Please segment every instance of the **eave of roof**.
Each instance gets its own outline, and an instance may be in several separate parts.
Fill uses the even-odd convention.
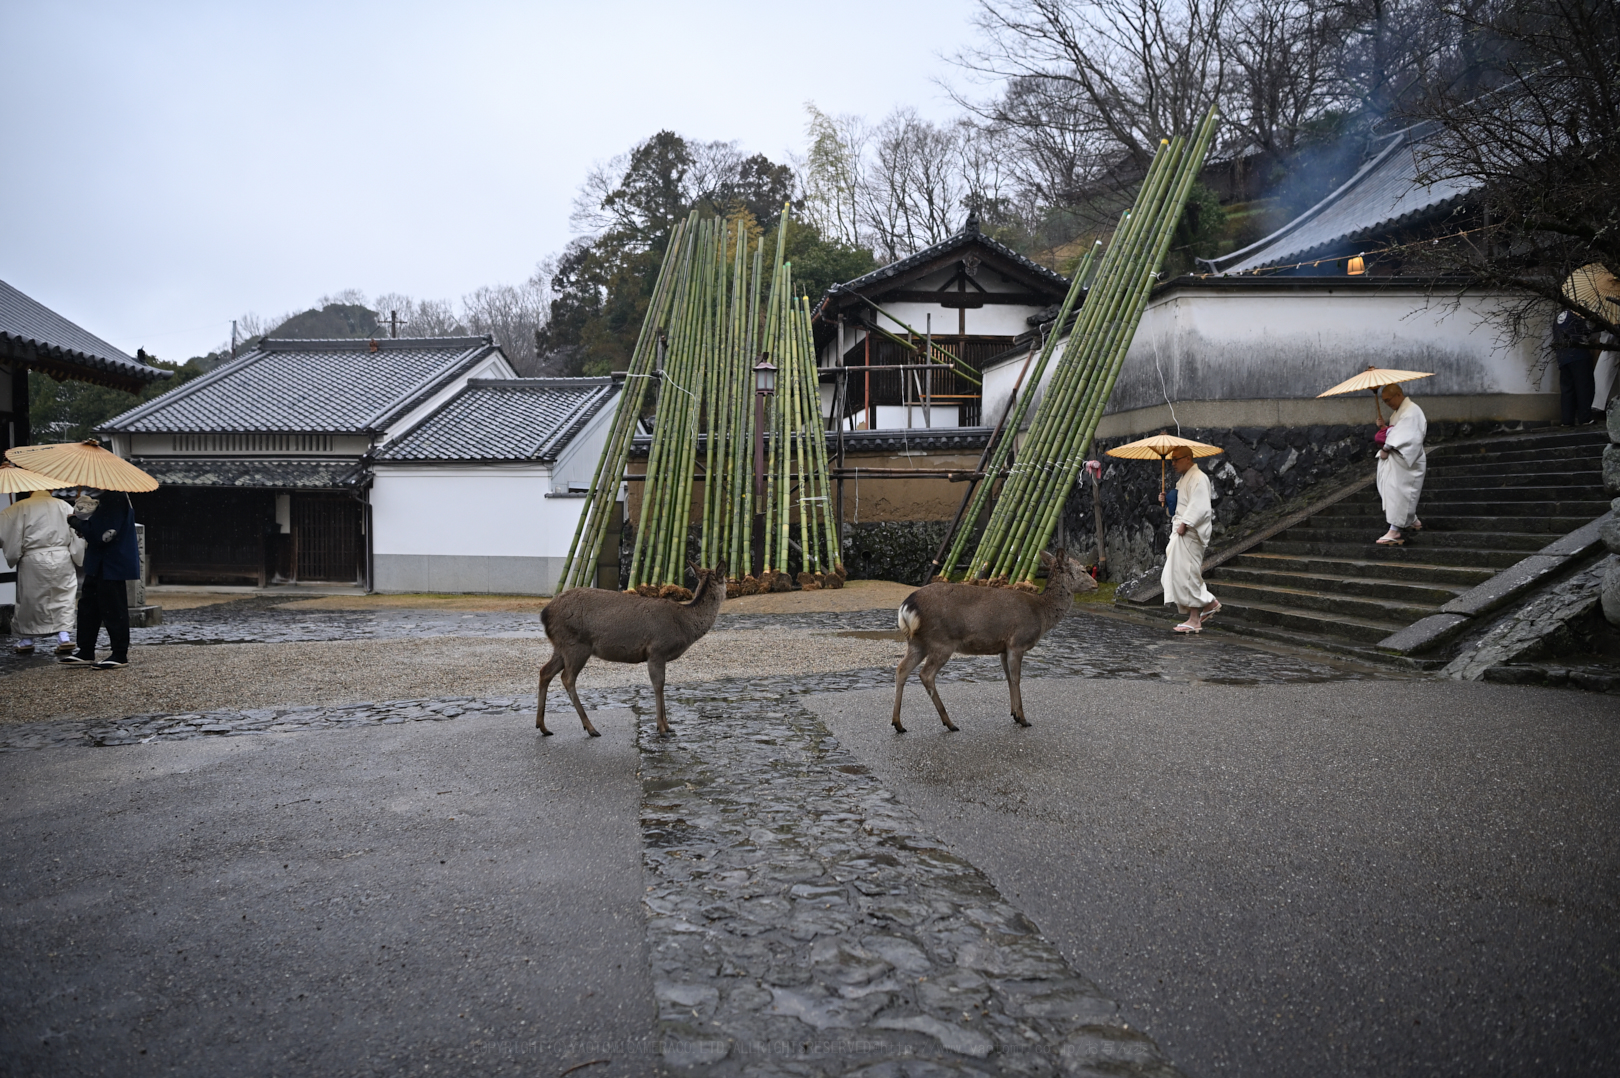
[[[1426,127],[1412,127],[1390,135],[1386,145],[1345,182],[1313,206],[1271,234],[1238,251],[1204,263],[1217,273],[1244,273],[1303,262],[1331,252],[1334,248],[1441,216],[1469,197],[1476,185],[1453,181],[1425,184],[1418,181],[1414,150],[1432,132]]]
[[[950,237],[915,253],[847,282],[837,284],[828,289],[816,309],[816,319],[820,319],[841,292],[875,293],[891,289],[907,278],[921,276],[940,267],[938,263],[949,263],[957,252],[968,247],[978,247],[1006,265],[1000,269],[1008,269],[1060,297],[1068,292],[1069,280],[1062,275],[1025,257],[979,231],[976,222],[970,221],[968,225]]]
[[[155,381],[172,377],[173,372],[143,363],[83,329],[7,283],[0,280],[0,356],[27,367],[58,377],[135,391]]]

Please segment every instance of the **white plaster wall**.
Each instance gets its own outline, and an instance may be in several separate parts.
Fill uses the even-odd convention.
[[[1557,381],[1540,362],[1541,342],[1506,343],[1487,316],[1503,302],[1490,295],[1465,296],[1456,310],[1413,290],[1375,292],[1357,288],[1322,292],[1177,290],[1154,299],[1145,310],[1106,410],[1113,413],[1183,401],[1306,400],[1370,365],[1434,372],[1435,377],[1412,383],[1411,392],[1417,397],[1523,395],[1553,398]],[[983,422],[993,425],[1003,413],[1025,357],[1018,355],[985,372]],[[1052,376],[1067,342],[1065,337],[1044,374],[1033,405]]]
[[[983,307],[966,310],[966,333],[972,335],[993,335],[1014,336],[1030,329],[1026,319],[1042,308],[1034,306],[990,304]],[[933,332],[938,335],[949,336],[958,334],[958,309],[932,304],[903,302],[884,304],[884,309],[922,334],[927,330],[927,315],[931,314]],[[894,320],[881,319],[880,326],[903,337],[906,331]]]
[[[374,532],[373,549],[377,555],[439,555],[489,557],[565,557],[586,498],[545,498],[551,487],[550,469],[530,465],[502,466],[399,467],[379,464],[370,497]]]
[[[594,476],[597,464],[605,447],[619,399],[616,395],[608,400],[579,433],[567,444],[552,468],[551,491],[566,492],[572,488],[587,489]]]

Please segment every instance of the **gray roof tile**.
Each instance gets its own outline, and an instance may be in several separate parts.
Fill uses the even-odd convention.
[[[131,461],[166,486],[189,487],[226,487],[292,489],[341,489],[355,486],[363,472],[357,460],[295,460],[151,457],[134,457]]]
[[[568,443],[617,393],[617,383],[612,378],[536,378],[491,380],[473,379],[455,396],[379,452],[379,461],[518,461],[554,459]]]
[[[1417,156],[1427,132],[1409,128],[1390,137],[1389,143],[1342,186],[1279,230],[1245,248],[1207,263],[1218,273],[1238,273],[1301,262],[1341,244],[1374,237],[1396,227],[1436,216],[1463,199],[1478,185],[1462,178],[1423,183],[1420,179],[1421,166]]]
[[[487,357],[495,349],[489,337],[454,338],[306,340],[264,339],[251,352],[105,423],[101,429],[121,433],[214,432],[361,432],[380,428],[442,382]]]
[[[172,376],[172,372],[142,363],[29,297],[4,281],[0,281],[0,336],[42,351],[59,361],[109,375],[118,380],[145,383]]]

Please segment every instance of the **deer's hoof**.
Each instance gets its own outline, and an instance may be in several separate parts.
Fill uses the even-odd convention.
[[[550,737],[548,736],[553,736],[553,732],[543,727],[539,729],[543,736]]]
[[[600,732],[594,729],[591,729],[587,731],[588,736],[593,737],[600,737]]]
[[[1031,724],[1022,717],[1017,715],[1013,715],[1014,722],[1022,727],[1029,727]]]
[[[903,734],[907,732],[906,728],[902,725],[896,722],[894,725],[895,732]]]

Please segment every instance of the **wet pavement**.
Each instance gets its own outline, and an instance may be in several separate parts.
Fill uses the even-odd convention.
[[[674,736],[656,736],[650,686],[581,690],[606,739],[584,739],[560,688],[548,700],[556,738],[533,731],[534,696],[459,697],[161,714],[0,726],[0,772],[25,795],[40,780],[34,758],[60,772],[143,769],[143,760],[304,757],[306,768],[364,767],[382,746],[434,745],[464,729],[490,732],[502,781],[485,783],[479,761],[411,749],[420,788],[542,783],[556,759],[589,758],[593,745],[630,744],[595,780],[637,788],[630,802],[597,801],[585,789],[538,817],[549,831],[584,813],[609,825],[599,857],[639,860],[645,960],[630,1006],[598,1040],[522,1027],[507,986],[428,971],[412,990],[425,1007],[436,992],[489,1019],[459,1042],[448,1024],[424,1041],[389,1033],[356,1064],[324,1073],[414,1074],[454,1057],[494,1072],[532,1073],[534,1060],[579,1062],[597,1042],[614,1072],[881,1076],[1294,1073],[1300,1041],[1321,1035],[1309,1022],[1275,1032],[1258,1055],[1249,1013],[1208,1007],[1208,998],[1273,960],[1263,937],[1217,964],[1200,956],[1203,912],[1165,895],[1155,879],[1115,881],[1093,851],[1053,847],[1050,820],[991,812],[968,834],[951,803],[1017,806],[1044,795],[1120,809],[1123,820],[1062,822],[1080,840],[1100,826],[1171,824],[1211,799],[1193,763],[1167,761],[1198,740],[1169,728],[1112,776],[1164,785],[1150,804],[1050,775],[1040,789],[1020,788],[999,660],[956,657],[939,677],[963,735],[944,734],[914,679],[908,693],[908,736],[887,730],[890,666],[782,677],[764,646],[751,676],[681,685],[676,662],[667,695]],[[1346,694],[1396,699],[1404,682],[1392,671],[1211,637],[1193,638],[1081,611],[1061,623],[1024,661],[1035,740],[1096,724],[1070,715],[1082,704],[1124,717],[1168,693],[1293,692],[1298,723],[1341,707]],[[537,634],[536,615],[408,611],[288,611],[249,601],[175,612],[144,644]],[[113,821],[76,833],[61,819],[23,810],[9,797],[0,853],[18,856],[43,840],[78,863],[76,881],[117,877]],[[89,1057],[42,1054],[41,1041],[86,1021],[90,1002],[64,1001],[41,971],[0,1021],[0,1044],[58,1063],[57,1073],[97,1073]],[[4,906],[8,962],[47,972],[70,894],[45,865]],[[1101,906],[1036,900],[1036,888],[1081,894],[1094,881],[1123,906],[1146,903],[1204,981],[1144,1002],[1143,971],[1158,969],[1154,941]],[[717,629],[792,629],[881,637],[894,630],[891,610],[722,617]],[[202,858],[236,856],[244,810],[214,801],[229,783],[186,810],[193,829],[217,817],[225,847]],[[333,1061],[364,1022],[335,1002],[330,1030],[298,1027],[312,1042],[301,1058]],[[436,921],[443,952],[494,953],[488,917]],[[169,1052],[170,1065],[125,1068],[190,1074],[262,1058],[231,1041],[209,1054]],[[221,997],[296,970],[280,952],[267,951],[214,985]],[[83,981],[128,977],[135,952],[91,949],[75,960]],[[564,990],[590,965],[562,937],[551,954]],[[376,975],[350,954],[322,972],[336,983],[373,984]],[[383,932],[387,903],[352,907],[351,933]],[[480,808],[500,834],[519,834],[527,825],[492,797]],[[274,1008],[251,1021],[252,1035],[284,1039],[295,1027]],[[186,850],[190,832],[142,843],[158,861]],[[345,810],[358,829],[388,801],[359,798]],[[1233,865],[1202,864],[1186,885],[1218,884]],[[1489,1058],[1463,1055],[1456,1073],[1506,1073]],[[1011,769],[982,789],[957,786],[987,765]],[[1312,837],[1284,828],[1284,844],[1256,843],[1274,858]],[[223,942],[224,924],[193,926],[202,950]],[[528,858],[526,872],[546,881],[573,870]],[[177,1011],[163,1036],[172,1049],[190,1036]],[[1596,939],[1609,940],[1612,896],[1602,896]],[[536,913],[514,906],[489,913],[517,925]],[[936,776],[938,748],[968,756]],[[120,884],[72,902],[116,903]],[[492,1063],[486,1045],[521,1045],[523,1051]],[[1286,740],[1287,712],[1273,712],[1264,726]],[[1347,1066],[1343,1055],[1328,1060],[1333,1073],[1392,1073]],[[413,840],[403,833],[370,845],[385,853]],[[1490,686],[1448,686],[1447,692],[1527,692]],[[1260,764],[1269,750],[1263,737],[1248,748]],[[1242,708],[1211,718],[1242,724]],[[1228,947],[1245,945],[1242,918]],[[1588,984],[1583,999],[1614,995]],[[1546,1073],[1592,1073],[1555,1065]],[[1356,925],[1354,901],[1340,914]]]

